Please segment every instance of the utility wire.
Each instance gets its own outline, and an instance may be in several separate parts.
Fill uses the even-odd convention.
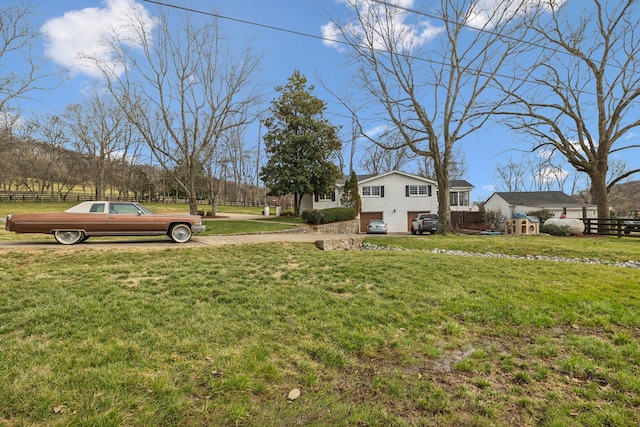
[[[243,19],[236,18],[216,13],[173,4],[158,0],[142,0],[143,2],[180,10],[252,26],[309,38],[347,46],[353,46],[350,42],[343,40],[329,38],[319,35],[261,23]],[[504,38],[529,44],[532,46],[558,53],[567,53],[562,51],[522,40],[515,37],[502,34],[484,29],[480,29],[463,23],[464,27]],[[414,9],[392,4],[384,0],[369,0],[385,6],[399,9],[408,12],[417,14],[441,21],[451,23],[456,23],[438,16]],[[469,71],[482,75],[488,78],[494,77],[498,77],[526,83],[532,83],[530,79],[497,73],[494,74],[473,68],[464,67]],[[404,58],[428,63],[445,67],[450,67],[451,65],[444,62],[405,53],[397,53]],[[371,48],[376,52],[387,54],[392,53],[379,48]],[[584,94],[596,96],[596,94],[582,91],[580,92]],[[622,70],[622,68],[614,64],[611,66]]]

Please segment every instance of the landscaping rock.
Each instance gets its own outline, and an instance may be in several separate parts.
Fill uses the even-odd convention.
[[[318,249],[327,251],[346,250],[355,250],[359,249],[363,242],[364,238],[358,237],[350,237],[346,238],[341,238],[333,239],[319,240],[315,241],[315,245]]]
[[[597,265],[595,264],[619,267],[628,268],[640,269],[640,262],[632,260],[620,261],[612,261],[593,258],[573,258],[554,256],[532,255],[517,255],[497,254],[489,252],[485,253],[468,252],[457,250],[448,250],[435,248],[422,251],[438,254],[442,254],[462,256],[468,256],[490,258],[516,259],[542,261],[568,262],[573,263],[579,263]],[[369,243],[365,243],[359,246],[358,250],[390,250],[395,251],[400,250],[409,251],[408,249],[400,248],[394,248],[390,246],[379,246]]]

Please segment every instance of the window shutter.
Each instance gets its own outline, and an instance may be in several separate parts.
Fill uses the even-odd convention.
[[[335,190],[334,190],[331,195],[331,199],[334,203],[336,201],[336,197]]]
[[[384,197],[384,186],[381,186],[380,189],[380,194],[381,196],[379,197]]]
[[[318,194],[314,194],[314,200],[315,202],[319,202],[319,196]]]
[[[407,184],[405,187],[405,196],[408,197],[410,196],[409,190],[409,186]]]
[[[431,197],[432,195],[432,186],[430,185],[428,185],[428,196]]]

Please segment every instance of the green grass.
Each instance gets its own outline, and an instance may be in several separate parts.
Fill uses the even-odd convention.
[[[50,212],[63,211],[79,203],[77,202],[0,202],[0,218],[4,219],[7,214],[12,213],[45,212]],[[173,213],[178,212],[189,213],[189,206],[185,204],[159,203],[149,203],[143,202],[142,205],[157,213]],[[262,211],[262,207],[223,206],[222,206],[217,206],[217,214],[232,213],[259,215]],[[210,205],[199,205],[199,209],[210,211]]]
[[[251,233],[262,233],[282,231],[295,228],[296,224],[302,224],[302,220],[300,219],[297,221],[292,221],[282,222],[274,220],[249,220],[245,221],[241,220],[205,220],[203,222],[207,229],[202,235],[232,234]]]
[[[68,251],[49,250],[3,251],[0,264],[0,425],[83,425],[276,426],[287,425],[376,426],[453,425],[496,426],[527,425],[594,425],[637,426],[640,421],[640,282],[637,270],[596,265],[452,256],[413,251],[321,252],[309,244],[269,244],[196,249]],[[473,237],[420,238],[411,240],[481,251]],[[524,239],[522,244],[539,253],[556,239]],[[604,256],[617,257],[616,242],[626,246],[624,238],[600,245]],[[286,396],[293,387],[301,389],[301,397],[289,403]],[[591,248],[576,244],[572,253],[591,256]],[[623,246],[636,258],[639,248]]]

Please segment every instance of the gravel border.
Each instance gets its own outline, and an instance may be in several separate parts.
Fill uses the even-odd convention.
[[[460,251],[461,250],[449,250],[434,248],[436,249],[424,250],[419,251],[428,253],[475,257],[490,258],[496,258],[522,260],[549,261],[560,262],[578,263],[594,265],[602,265],[626,268],[640,269],[640,262],[631,260],[623,261],[618,262],[593,258],[575,258],[559,257],[555,256],[551,257],[539,255],[515,255],[497,254],[490,252],[484,253]],[[366,242],[359,246],[359,250],[390,251],[418,251],[409,249],[393,247],[389,245],[385,246],[380,246]]]

